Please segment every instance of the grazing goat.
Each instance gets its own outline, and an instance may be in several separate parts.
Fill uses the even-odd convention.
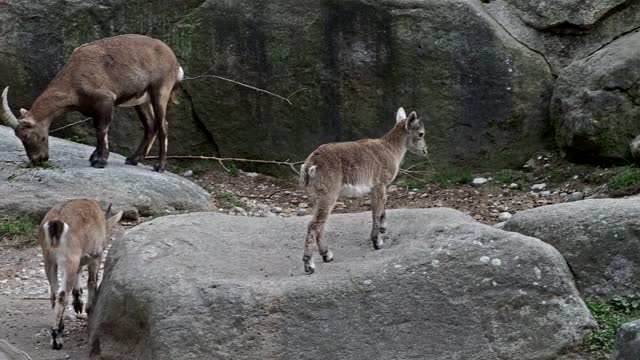
[[[380,234],[386,232],[386,188],[395,178],[407,150],[421,156],[427,156],[427,148],[424,137],[426,130],[414,111],[407,117],[403,108],[399,108],[396,115],[396,126],[381,138],[325,144],[316,149],[305,161],[301,168],[301,183],[314,204],[313,217],[309,224],[305,241],[303,261],[306,274],[313,274],[315,267],[312,251],[313,244],[316,244],[324,262],[333,261],[333,255],[323,237],[325,224],[338,197],[358,197],[370,194],[373,221],[371,240],[375,249],[379,249],[384,244]]]
[[[21,109],[21,119],[15,118],[9,107],[7,98],[8,86],[2,92],[3,110],[0,116],[5,123],[14,129],[17,137],[22,141],[29,159],[35,163],[48,160],[48,133],[51,122],[56,117],[67,112],[76,111],[92,118],[96,130],[97,146],[89,158],[92,167],[102,168],[106,166],[109,154],[108,139],[108,130],[114,107],[134,107],[144,127],[144,137],[136,151],[126,159],[126,164],[135,165],[146,157],[157,135],[160,143],[159,162],[154,168],[161,173],[167,163],[168,129],[166,118],[167,105],[179,81],[183,79],[184,73],[171,49],[163,41],[140,35],[128,34],[103,39],[82,45],[74,50],[65,65],[33,104],[29,111]]]
[[[51,344],[53,349],[60,350],[63,344],[62,338],[64,329],[63,318],[68,299],[69,290],[73,291],[73,307],[76,313],[82,313],[81,288],[80,282],[82,266],[87,265],[88,269],[88,294],[86,312],[90,314],[95,303],[96,297],[97,273],[101,263],[103,252],[111,240],[111,228],[119,222],[122,216],[122,210],[108,220],[96,200],[79,199],[58,204],[48,211],[41,223],[39,229],[39,242],[42,250],[46,275],[50,286],[50,296],[52,307],[54,311],[54,320],[51,331]],[[58,283],[58,270],[61,270],[61,284]]]

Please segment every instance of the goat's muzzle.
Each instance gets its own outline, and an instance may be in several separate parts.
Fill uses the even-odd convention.
[[[18,120],[15,116],[11,111],[9,107],[8,102],[7,95],[9,87],[7,85],[4,89],[2,93],[2,112],[0,115],[0,117],[5,124],[11,128],[16,129],[18,125]]]

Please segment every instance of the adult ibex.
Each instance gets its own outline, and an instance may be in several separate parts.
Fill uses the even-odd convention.
[[[119,222],[122,216],[122,211],[107,219],[96,200],[78,199],[55,205],[44,217],[39,228],[39,242],[42,250],[47,278],[50,285],[51,304],[54,310],[54,320],[51,331],[51,346],[57,350],[61,349],[63,344],[62,339],[64,328],[64,313],[71,290],[73,295],[73,308],[78,313],[82,313],[82,308],[80,279],[82,267],[86,265],[88,269],[88,278],[87,282],[88,294],[86,309],[87,314],[91,313],[96,300],[97,275],[103,253],[111,239],[111,228]],[[61,272],[62,282],[58,282],[58,271]]]
[[[407,150],[420,156],[427,156],[427,147],[424,137],[426,130],[414,111],[407,117],[403,108],[399,108],[396,115],[396,126],[380,139],[367,139],[356,141],[325,144],[316,149],[305,161],[301,168],[301,182],[314,204],[313,217],[309,224],[305,241],[303,261],[306,274],[313,274],[315,266],[311,249],[315,243],[325,263],[333,260],[333,255],[323,237],[325,224],[338,197],[358,197],[370,194],[373,222],[371,234],[371,240],[375,249],[379,249],[383,244],[380,234],[386,232],[386,188],[395,178]]]
[[[91,166],[100,168],[105,167],[109,156],[108,129],[114,107],[134,107],[144,127],[144,137],[136,151],[125,160],[127,164],[135,165],[147,155],[157,135],[160,143],[159,164],[154,167],[158,171],[164,171],[167,159],[167,133],[166,108],[176,84],[182,80],[184,73],[171,49],[163,41],[140,35],[128,34],[103,39],[82,45],[74,50],[65,65],[34,103],[29,111],[21,109],[21,118],[16,118],[10,110],[7,99],[8,86],[2,93],[3,109],[1,118],[9,126],[15,129],[15,133],[24,145],[28,158],[35,163],[48,160],[48,133],[51,122],[55,117],[68,112],[77,111],[92,118],[97,138],[97,147],[90,157]]]

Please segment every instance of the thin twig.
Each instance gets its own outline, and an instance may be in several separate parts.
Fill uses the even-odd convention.
[[[249,195],[235,194],[236,196],[241,197],[259,199],[271,199],[275,194],[285,191],[283,190],[276,190],[269,195],[267,196],[253,195]]]
[[[83,123],[92,119],[93,118],[89,117],[82,120],[57,128],[53,130],[49,131],[49,133],[53,133],[67,128],[70,127],[74,126],[78,124]]]
[[[238,85],[249,88],[253,90],[265,93],[278,98],[286,102],[290,105],[293,105],[289,98],[294,94],[302,89],[297,90],[286,98],[282,96],[269,91],[264,89],[259,88],[231,79],[216,75],[207,74],[197,75],[199,76],[185,78],[183,81],[195,80],[202,78],[213,78],[231,82]]]
[[[168,156],[167,159],[186,159],[209,160],[214,160],[219,162],[227,172],[231,171],[222,165],[222,162],[227,161],[236,162],[259,163],[265,164],[282,165],[291,167],[295,171],[293,172],[300,173],[295,169],[295,165],[303,164],[303,161],[291,162],[285,161],[263,160],[255,159],[233,158],[223,158],[212,156],[188,155],[179,155],[175,156]],[[150,156],[146,159],[157,159],[157,156]]]

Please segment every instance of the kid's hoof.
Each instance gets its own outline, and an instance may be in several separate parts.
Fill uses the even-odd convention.
[[[372,237],[372,241],[374,249],[377,250],[381,249],[384,243],[384,241],[379,237]]]
[[[303,256],[303,260],[305,273],[306,273],[309,275],[313,274],[315,270],[315,266],[313,258],[309,256]]]
[[[97,168],[105,168],[107,165],[107,161],[105,160],[93,160],[95,161],[91,161],[91,166]]]
[[[154,165],[154,170],[160,173],[164,172],[164,168],[162,167],[159,166],[161,165]]]
[[[387,228],[385,227],[380,227],[379,230],[380,233],[382,234],[386,233]]]
[[[51,345],[54,350],[58,350],[62,349],[63,345],[62,335],[63,331],[64,330],[60,330],[52,329],[50,335],[51,333]]]
[[[322,255],[323,261],[325,263],[333,261],[334,259],[333,255],[331,251],[328,251],[326,254]]]
[[[138,165],[138,161],[133,159],[128,158],[125,160],[125,164],[127,165],[131,165],[136,166]]]
[[[77,314],[81,314],[82,312],[83,306],[83,302],[78,298],[73,301],[73,306],[74,310]]]

